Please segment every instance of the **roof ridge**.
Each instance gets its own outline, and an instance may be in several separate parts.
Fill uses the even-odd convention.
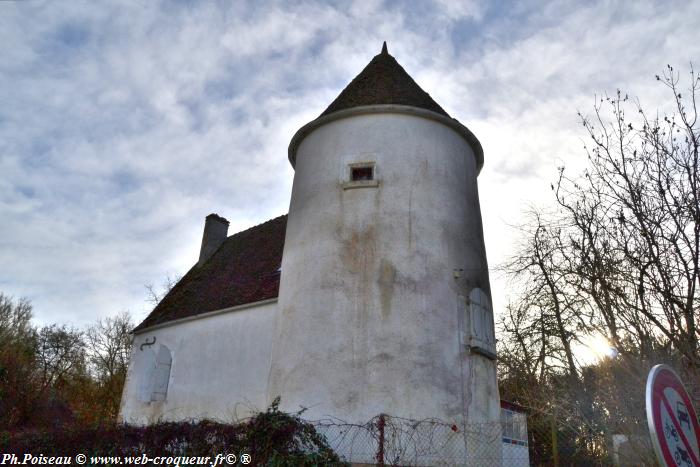
[[[239,231],[232,234],[228,236],[226,240],[227,240],[240,234],[242,234],[255,229],[259,227],[272,222],[288,216],[288,214],[284,214],[268,220],[252,226],[244,230]]]

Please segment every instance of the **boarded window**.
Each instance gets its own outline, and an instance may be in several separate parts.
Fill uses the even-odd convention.
[[[141,350],[143,353],[137,362],[140,376],[139,400],[143,402],[150,402],[152,395],[152,384],[156,367],[156,353],[149,347]]]
[[[169,349],[165,345],[160,345],[156,357],[156,362],[154,372],[153,371],[152,384],[151,401],[164,401],[167,395],[172,359]]]
[[[496,352],[493,317],[491,306],[490,298],[484,291],[479,288],[475,288],[469,293],[468,322],[466,331],[465,341],[472,351],[482,354],[491,358],[495,358]]]

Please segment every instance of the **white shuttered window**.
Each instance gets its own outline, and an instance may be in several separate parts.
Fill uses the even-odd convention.
[[[156,362],[155,369],[153,373],[152,384],[151,401],[163,401],[166,399],[169,381],[172,362],[171,354],[168,348],[164,345],[160,345],[156,357]]]
[[[495,358],[496,351],[493,316],[490,298],[484,291],[479,288],[473,288],[469,295],[467,334],[465,337],[466,344],[474,351]]]

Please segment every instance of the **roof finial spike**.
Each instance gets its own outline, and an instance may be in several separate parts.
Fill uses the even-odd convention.
[[[381,52],[381,54],[388,55],[388,52],[386,40],[385,42],[384,40]]]

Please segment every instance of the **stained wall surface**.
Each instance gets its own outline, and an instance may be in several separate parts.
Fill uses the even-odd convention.
[[[265,410],[272,334],[277,302],[262,304],[194,319],[145,331],[135,336],[119,417],[124,421],[136,424],[145,424],[163,420],[197,419],[206,418],[228,422],[249,416],[253,410]],[[149,401],[148,389],[150,374],[151,356],[162,345],[166,346],[172,357],[167,393],[164,401]],[[154,341],[153,345],[143,345]]]
[[[273,338],[268,402],[280,395],[284,409],[294,410],[304,406],[310,419],[329,415],[351,421],[365,421],[382,412],[417,419],[432,417],[470,423],[498,420],[499,404],[494,361],[467,351],[462,337],[468,322],[468,294],[475,286],[490,293],[478,195],[476,159],[470,145],[452,128],[434,119],[399,113],[366,113],[330,121],[311,131],[299,145],[285,242],[277,317]],[[354,189],[348,183],[351,163],[373,162],[377,184]]]

